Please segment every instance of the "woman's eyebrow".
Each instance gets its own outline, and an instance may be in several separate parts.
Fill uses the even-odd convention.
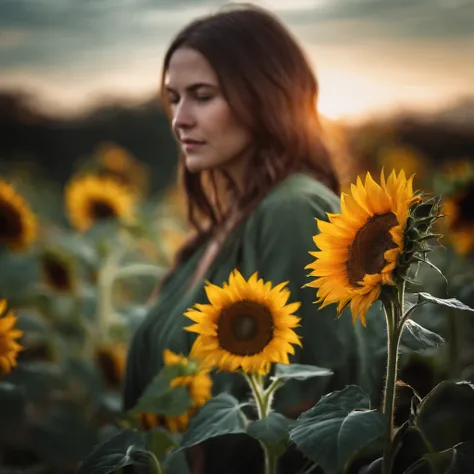
[[[190,92],[195,92],[197,89],[202,88],[217,88],[218,86],[214,84],[201,82],[197,82],[189,85],[185,89]],[[177,93],[177,91],[172,87],[168,85],[165,86],[168,92]]]

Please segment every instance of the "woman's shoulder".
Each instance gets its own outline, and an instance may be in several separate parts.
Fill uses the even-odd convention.
[[[260,203],[257,210],[258,214],[272,212],[281,212],[297,213],[303,208],[313,208],[320,211],[324,214],[327,212],[334,213],[339,212],[340,200],[338,196],[330,189],[320,181],[310,175],[302,173],[294,173],[283,180],[274,187]]]

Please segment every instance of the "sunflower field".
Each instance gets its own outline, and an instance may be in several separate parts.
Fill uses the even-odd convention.
[[[381,397],[376,407],[360,386],[352,385],[326,395],[293,420],[271,409],[275,392],[289,381],[332,376],[328,368],[289,363],[296,346],[305,346],[297,334],[299,303],[288,303],[290,295],[285,282],[264,281],[257,272],[246,278],[236,269],[220,287],[206,282],[207,303],[190,307],[185,314],[190,323],[184,330],[198,335],[190,354],[163,353],[164,365],[131,411],[122,412],[122,389],[128,344],[157,295],[157,288],[173,263],[173,255],[189,235],[183,194],[171,184],[157,190],[150,181],[150,167],[116,142],[102,142],[78,162],[63,185],[2,162],[0,186],[0,474],[104,474],[118,472],[175,473],[177,460],[204,441],[238,433],[259,440],[263,454],[262,474],[284,474],[277,462],[291,446],[303,454],[307,465],[299,474],[430,474],[474,472],[474,244],[474,150],[438,156],[392,127],[375,125],[337,131],[354,163],[344,176],[340,212],[317,222],[309,266],[300,269],[320,306],[334,305],[339,318],[352,318],[354,324],[369,331],[368,309],[377,304],[384,309],[387,364],[380,375]],[[212,371],[237,372],[249,387],[250,399],[244,404],[226,392],[212,396]],[[217,333],[233,335],[225,345]],[[260,349],[252,356],[249,340]]]
[[[111,429],[121,408],[121,385],[124,374],[129,337],[144,316],[157,285],[169,267],[174,252],[186,236],[182,199],[174,188],[167,189],[154,200],[145,198],[147,175],[145,167],[122,148],[109,143],[101,145],[89,159],[82,162],[62,191],[51,188],[51,184],[34,178],[5,173],[0,182],[1,249],[0,306],[0,447],[2,472],[75,472],[78,464]]]

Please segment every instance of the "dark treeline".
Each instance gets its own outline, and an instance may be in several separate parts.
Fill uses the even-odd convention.
[[[102,105],[85,115],[72,118],[56,117],[36,107],[24,93],[0,92],[0,162],[4,164],[34,163],[36,168],[42,169],[47,178],[64,184],[74,171],[77,161],[92,154],[102,142],[113,142],[125,148],[141,161],[147,165],[150,171],[150,188],[156,192],[171,181],[175,173],[176,155],[176,146],[170,132],[168,121],[155,99],[133,106],[118,103]],[[359,162],[359,170],[369,163],[378,146],[393,143],[414,147],[435,162],[444,161],[464,157],[474,159],[474,121],[469,120],[474,108],[474,102],[468,100],[453,108],[437,115],[426,116],[405,114],[382,121],[375,119],[343,129],[349,151]]]
[[[160,189],[170,182],[175,173],[176,155],[176,146],[170,131],[167,119],[155,100],[132,107],[116,103],[101,106],[86,115],[67,119],[51,116],[32,105],[27,96],[21,93],[0,93],[0,161],[4,164],[33,164],[44,172],[47,178],[64,184],[74,171],[77,161],[89,157],[102,142],[112,142],[125,148],[141,161],[147,165],[150,171],[150,187],[154,190]]]

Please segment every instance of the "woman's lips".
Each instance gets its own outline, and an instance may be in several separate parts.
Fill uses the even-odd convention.
[[[181,141],[184,149],[187,151],[192,151],[197,149],[203,146],[205,143],[204,141],[200,141],[187,139]]]

